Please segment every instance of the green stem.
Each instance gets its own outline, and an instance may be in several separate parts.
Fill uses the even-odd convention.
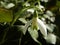
[[[19,45],[21,45],[21,41],[22,41],[23,34],[21,32],[21,36],[19,40]]]
[[[38,16],[38,12],[36,11],[34,11],[34,16],[33,17],[37,18]]]
[[[22,13],[28,9],[29,8],[25,8],[21,10],[20,10],[17,12],[15,17],[11,24],[12,27],[13,25],[16,21],[21,15]]]
[[[0,45],[2,45],[5,41],[6,36],[9,29],[9,27],[4,30],[4,34],[1,42],[0,41]]]
[[[40,7],[40,0],[38,0],[38,4]]]

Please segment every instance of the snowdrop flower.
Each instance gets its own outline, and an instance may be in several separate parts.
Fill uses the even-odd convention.
[[[53,13],[51,11],[47,10],[46,13],[47,15],[52,16],[53,16]]]
[[[34,13],[34,9],[32,8],[30,9],[28,9],[27,12],[31,12],[33,14]]]
[[[43,36],[46,37],[47,35],[47,31],[46,26],[38,17],[36,19],[35,17],[35,21],[33,17],[32,23],[33,27],[34,25],[36,29],[37,26],[38,30],[40,30]]]
[[[38,14],[36,10],[35,12],[34,11],[34,9],[30,9],[26,11],[28,11],[34,13],[32,12],[36,13],[34,15],[34,16],[31,21],[28,22],[25,26],[24,30],[25,30],[29,27],[27,26],[30,26],[31,23],[32,28],[35,29],[40,30],[43,36],[46,37],[47,35],[47,30],[45,24],[42,22],[44,21],[42,21],[38,18]]]
[[[15,6],[15,4],[11,3],[10,3],[4,7],[7,9],[9,9]]]
[[[51,17],[51,21],[54,22],[55,21],[55,17]]]
[[[56,36],[53,34],[49,33],[46,38],[45,38],[47,42],[52,44],[56,44]]]
[[[39,43],[38,39],[37,41],[38,35],[38,31],[34,29],[34,30],[30,27],[29,26],[28,31],[30,34],[32,38],[35,42]]]
[[[39,18],[35,18],[35,20],[32,19],[31,21],[27,22],[27,23],[24,28],[24,30],[28,30],[26,29],[31,25],[36,26],[35,25],[38,27],[38,31],[39,29],[45,38],[47,35],[47,30],[45,25]],[[31,23],[32,23],[33,24],[31,24]]]
[[[25,19],[26,18],[19,18],[19,22],[20,21],[24,23],[28,23],[27,22]]]
[[[45,36],[46,38],[47,34],[47,30],[45,25],[38,17],[37,19],[37,23],[40,30],[44,37]]]
[[[46,26],[48,30],[48,31],[52,33],[54,30],[54,28],[57,26],[54,24],[46,24]]]
[[[39,8],[43,9],[43,12],[45,10],[44,6],[40,5]]]
[[[26,24],[25,31],[27,28],[28,27],[28,30],[31,36],[35,41],[39,43],[38,39],[37,41],[38,35],[38,30],[40,30],[40,31],[44,37],[47,37],[47,32],[45,24],[37,17],[33,17],[33,18],[30,23],[30,26],[32,27],[29,28]],[[37,30],[36,28],[37,26]],[[29,23],[28,24],[29,26]]]
[[[6,5],[6,3],[2,1],[0,2],[3,7],[7,9],[9,9],[15,6],[15,4],[11,3],[10,3]]]
[[[31,25],[32,20],[28,21],[25,25],[22,30],[23,34],[25,35],[26,32],[28,27]]]
[[[40,5],[39,8],[44,8],[44,6]]]
[[[37,4],[36,7],[42,11],[46,11],[45,10],[44,6],[40,5],[38,6]]]
[[[26,6],[30,6],[31,5],[27,2],[23,4]]]

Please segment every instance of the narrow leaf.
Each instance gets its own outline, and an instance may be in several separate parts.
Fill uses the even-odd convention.
[[[11,22],[12,20],[12,16],[13,18],[12,12],[9,10],[5,10],[7,9],[0,8],[0,22]]]

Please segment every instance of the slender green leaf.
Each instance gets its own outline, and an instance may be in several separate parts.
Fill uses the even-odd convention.
[[[0,8],[0,22],[11,22],[12,20],[12,12],[2,8]]]

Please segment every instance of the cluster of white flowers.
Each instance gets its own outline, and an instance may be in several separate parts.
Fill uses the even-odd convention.
[[[25,33],[26,31],[29,27],[29,26],[33,25],[32,24],[37,26],[38,28],[38,31],[39,29],[42,34],[44,38],[47,42],[52,44],[56,44],[56,35],[52,34],[52,31],[51,33],[47,33],[47,27],[42,20],[37,17],[35,17],[35,21],[34,22],[34,18],[28,22],[27,23],[24,27]],[[34,9],[29,9],[26,11],[33,13],[34,13]],[[49,11],[47,11],[47,15],[49,13],[50,15]],[[52,13],[51,14],[52,16]],[[37,25],[36,24],[37,22]]]
[[[33,38],[34,40],[38,42],[35,38],[37,38],[38,37],[38,32],[37,32],[39,29],[44,38],[48,43],[51,43],[51,44],[56,44],[56,35],[52,34],[53,31],[51,31],[51,33],[49,33],[47,32],[47,27],[41,19],[39,19],[39,17],[37,17],[34,19],[34,17],[32,18],[33,19],[26,23],[26,25],[24,26],[24,35],[26,33],[26,30],[31,31],[30,33],[30,35],[31,33],[34,33],[32,34],[32,37],[35,37],[35,38]],[[40,10],[41,12],[44,12],[45,10],[44,6],[41,5],[36,5],[37,8],[38,8],[38,10]],[[53,13],[51,11],[48,10],[48,11],[46,12],[46,15],[49,15],[50,17],[53,16]],[[34,11],[36,10],[33,8],[28,9],[27,12],[31,12],[33,15]],[[55,18],[53,17],[49,19],[53,22],[54,22]],[[34,29],[34,27],[33,27],[33,29],[30,28],[31,27],[31,25],[33,25],[37,27],[37,29],[36,28]],[[27,3],[25,3],[26,6],[30,6],[30,4],[27,2]],[[48,0],[40,0],[44,2],[48,2]],[[39,14],[41,14],[40,11]],[[33,30],[33,32],[31,30]],[[30,27],[29,26],[30,26]],[[37,30],[37,31],[36,30]],[[35,33],[35,34],[34,34]]]
[[[46,25],[43,23],[43,21],[42,21],[37,17],[35,20],[37,21],[37,25],[38,25],[38,30],[40,30],[40,32],[42,33],[43,36],[44,36],[44,38],[48,42],[52,44],[56,44],[56,36],[53,34],[52,33],[47,34],[47,28]],[[29,27],[29,25],[31,25],[31,24],[33,20],[29,21],[25,26],[24,30],[27,30],[28,27]],[[36,19],[37,19],[37,20]]]

